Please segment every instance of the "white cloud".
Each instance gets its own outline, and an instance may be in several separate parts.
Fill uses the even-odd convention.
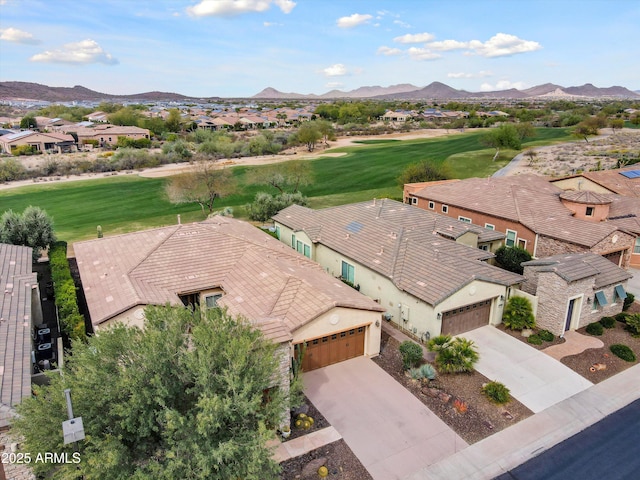
[[[269,9],[272,3],[279,7],[284,14],[289,14],[297,4],[291,0],[200,0],[197,4],[186,8],[188,14],[195,17],[214,16],[231,16],[255,12],[263,12]]]
[[[417,60],[434,60],[442,57],[441,55],[430,50],[426,48],[411,47],[407,51],[411,57]]]
[[[481,91],[494,91],[507,90],[513,88],[520,90],[527,88],[527,84],[523,82],[512,82],[508,80],[501,80],[494,85],[487,83],[483,83],[480,88]]]
[[[328,88],[334,89],[338,89],[343,87],[344,85],[343,83],[339,82],[329,82],[324,85]]]
[[[380,46],[377,51],[377,54],[387,56],[400,55],[403,53],[401,49],[384,46]]]
[[[411,25],[407,23],[400,20],[394,20],[393,22],[394,24],[399,26],[403,28],[411,28]]]
[[[495,57],[506,56],[535,51],[543,48],[538,42],[525,40],[519,38],[513,35],[501,33],[498,33],[484,43],[477,40],[473,40],[469,42],[469,47],[475,54],[490,58]]]
[[[117,59],[107,52],[96,42],[90,38],[82,41],[63,45],[62,48],[48,51],[32,56],[30,60],[36,62],[55,63],[78,64],[103,63],[103,64],[112,65],[119,63]]]
[[[268,27],[277,27],[285,25],[281,23],[267,22],[263,22],[263,26]]]
[[[323,70],[324,75],[329,77],[338,76],[343,76],[347,74],[347,70],[345,66],[342,64],[335,64],[333,65],[328,67],[324,69]]]
[[[482,78],[494,75],[489,71],[481,71],[477,73],[466,73],[462,72],[454,73],[448,73],[447,76],[449,78]]]
[[[336,23],[338,27],[343,28],[350,28],[366,23],[373,18],[372,15],[366,14],[356,14],[358,13],[348,16],[339,18]]]
[[[14,28],[10,27],[5,29],[0,29],[0,40],[16,43],[25,44],[38,44],[42,42],[37,39],[30,33]]]
[[[445,40],[443,41],[431,42],[426,45],[429,48],[433,50],[444,51],[456,50],[460,49],[469,48],[469,42],[463,42],[455,40]]]
[[[424,33],[414,34],[408,34],[394,38],[393,41],[404,44],[419,43],[423,43],[428,42],[434,39],[436,37],[432,34],[428,33]]]

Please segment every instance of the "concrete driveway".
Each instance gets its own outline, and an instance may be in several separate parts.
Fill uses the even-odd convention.
[[[375,480],[390,480],[401,479],[443,459],[466,447],[466,442],[461,438],[416,398],[370,359],[365,357],[359,357],[303,374],[306,395],[323,415],[342,436],[344,440]]]
[[[474,341],[478,348],[480,359],[474,368],[488,378],[502,383],[508,387],[515,398],[535,413],[539,412],[594,385],[558,361],[492,326],[485,326],[460,335]]]
[[[631,293],[635,296],[638,301],[640,301],[640,268],[628,268],[628,272],[634,276],[628,280],[627,291]]]

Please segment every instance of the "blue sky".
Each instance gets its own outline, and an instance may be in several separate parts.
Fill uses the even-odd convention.
[[[321,94],[335,88],[346,91],[365,86],[410,83],[422,88],[435,80],[468,91],[526,88],[549,82],[567,87],[589,83],[602,87],[617,85],[640,90],[640,3],[636,0],[397,0],[63,0],[0,0],[0,81],[25,81],[65,87],[79,85],[110,94],[130,94],[156,90],[201,97],[250,97],[268,86],[284,92]]]

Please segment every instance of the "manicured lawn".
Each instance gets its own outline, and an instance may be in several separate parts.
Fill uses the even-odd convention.
[[[385,197],[400,199],[403,193],[396,179],[407,165],[425,159],[438,163],[445,163],[455,177],[462,178],[490,175],[506,164],[516,152],[502,152],[498,161],[492,162],[494,151],[481,145],[478,138],[485,132],[472,132],[462,135],[433,139],[384,142],[375,142],[371,145],[336,149],[331,152],[346,152],[344,157],[321,157],[313,161],[314,183],[301,189],[309,198],[311,207],[319,208]],[[175,224],[179,213],[184,223],[204,218],[198,205],[171,205],[164,194],[165,179],[151,179],[132,176],[115,176],[95,180],[40,184],[0,192],[0,212],[10,209],[21,211],[28,205],[40,206],[53,216],[57,234],[62,240],[73,241],[96,237],[96,225],[101,225],[105,236],[157,226]],[[236,217],[246,216],[245,205],[252,201],[258,191],[276,192],[272,187],[247,183],[247,170],[262,167],[235,167],[233,171],[239,185],[239,192],[218,202],[216,209],[232,205]],[[565,129],[538,129],[537,139],[524,145],[554,142],[571,138]]]

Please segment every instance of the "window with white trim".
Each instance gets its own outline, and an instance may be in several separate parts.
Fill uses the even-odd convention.
[[[432,210],[436,209],[435,208],[435,203],[433,201],[429,201],[428,204],[428,208]]]
[[[515,246],[516,242],[517,232],[512,230],[507,229],[506,232],[505,245],[509,247],[511,247]]]
[[[222,294],[215,294],[213,295],[207,295],[205,298],[206,307],[209,308],[218,308],[218,301],[222,296]]]
[[[519,238],[518,237],[517,243],[519,248],[526,249],[526,246],[527,242],[525,239]]]
[[[485,228],[491,230],[495,230],[495,225],[487,223],[485,223]]]
[[[443,213],[448,213],[448,205],[443,204],[441,208]]]
[[[585,215],[589,217],[593,216],[594,212],[594,207],[587,206],[586,208]]]
[[[640,237],[637,237],[636,239],[634,248],[633,253],[636,254],[640,254]]]
[[[341,272],[341,278],[353,284],[355,279],[355,270],[354,266],[345,261],[342,261]]]
[[[458,220],[465,223],[471,223],[471,219],[467,217],[462,216],[458,216]]]
[[[296,249],[296,238],[295,234],[292,234],[291,237],[291,248]]]
[[[277,238],[279,241],[281,238],[281,233],[280,226],[276,225],[275,228],[276,239]]]
[[[417,198],[415,197],[411,197],[410,200],[412,205],[416,205],[417,203]]]

